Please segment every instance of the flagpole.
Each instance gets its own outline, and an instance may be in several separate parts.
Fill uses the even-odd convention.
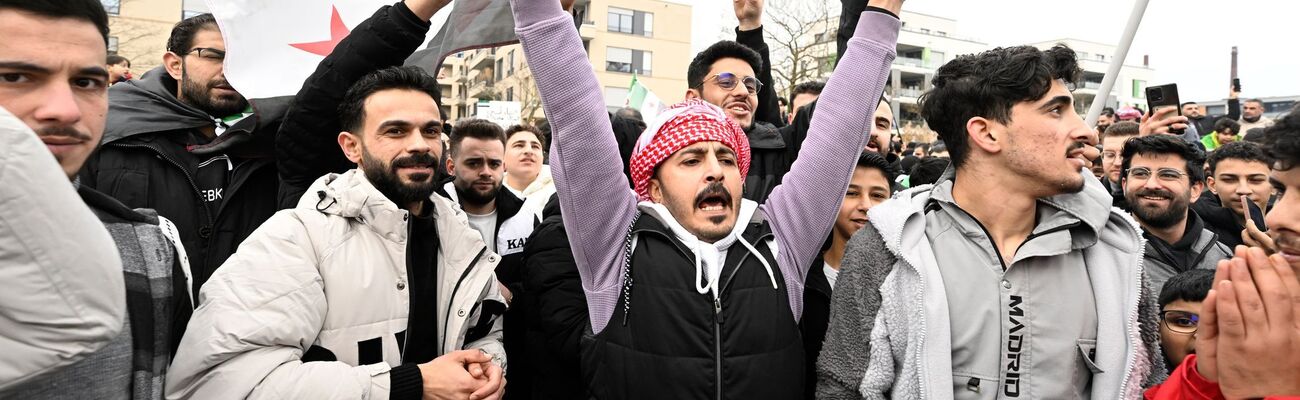
[[[1085,120],[1088,126],[1094,126],[1109,98],[1128,53],[1142,19],[1149,0],[1136,0],[1120,42],[1111,58],[1111,62],[1097,95],[1093,102]]]

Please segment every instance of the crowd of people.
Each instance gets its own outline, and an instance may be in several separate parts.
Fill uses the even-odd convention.
[[[378,9],[336,46],[291,99],[247,99],[225,79],[222,29],[209,13],[187,18],[172,28],[162,66],[133,77],[129,60],[105,53],[110,26],[99,1],[0,0],[0,274],[0,397],[30,399],[585,399],[972,399],[1045,398],[1147,399],[1300,398],[1300,109],[1271,121],[1260,104],[1231,92],[1226,116],[1205,116],[1196,103],[1150,110],[1107,110],[1093,127],[1078,114],[1070,90],[1081,76],[1075,52],[1068,48],[1005,47],[955,58],[938,69],[919,112],[939,140],[904,144],[884,89],[895,55],[903,0],[842,0],[837,64],[828,81],[797,83],[786,99],[777,96],[763,30],[763,0],[735,0],[736,36],[697,53],[686,69],[687,99],[648,121],[632,108],[609,113],[590,63],[570,10],[573,0],[511,0],[514,22],[548,118],[545,126],[502,126],[482,119],[445,120],[436,78],[403,62],[424,43],[432,18],[450,0],[403,0]]]

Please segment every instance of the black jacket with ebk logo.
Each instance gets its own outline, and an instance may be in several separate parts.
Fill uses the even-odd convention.
[[[580,367],[581,348],[585,335],[590,329],[588,308],[579,273],[562,219],[557,195],[553,195],[544,210],[544,220],[534,231],[523,254],[523,290],[533,302],[528,308],[526,323],[527,356],[533,373],[530,400],[579,400],[588,398],[582,378]],[[518,364],[512,363],[512,368],[518,368]]]
[[[150,208],[176,224],[190,262],[194,297],[208,277],[236,250],[239,244],[277,210],[276,195],[279,186],[272,146],[274,136],[287,105],[283,98],[254,102],[254,113],[232,124],[217,138],[208,141],[198,129],[217,125],[215,120],[203,112],[179,101],[176,97],[177,82],[160,66],[144,74],[141,79],[114,85],[109,92],[109,108],[104,137],[99,148],[87,162],[80,174],[81,184],[111,196],[131,208]]]

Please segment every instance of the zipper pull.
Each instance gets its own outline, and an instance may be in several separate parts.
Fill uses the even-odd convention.
[[[719,325],[722,324],[724,319],[721,313],[722,309],[720,301],[720,298],[716,297],[714,299],[714,303],[715,319]]]
[[[968,390],[975,393],[980,393],[980,378],[970,378],[966,385]]]

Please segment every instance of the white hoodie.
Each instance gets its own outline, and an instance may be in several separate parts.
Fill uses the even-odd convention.
[[[763,257],[752,244],[747,242],[741,236],[758,207],[757,203],[747,199],[742,200],[736,223],[731,232],[725,237],[711,244],[701,241],[679,224],[664,205],[647,201],[640,202],[638,206],[641,211],[654,217],[665,224],[679,241],[694,253],[696,261],[696,290],[701,294],[711,293],[716,298],[720,297],[718,282],[730,247],[738,242],[754,254],[766,269],[775,289],[777,286],[770,262]],[[775,258],[777,254],[777,249],[773,241],[768,240],[769,246]],[[632,242],[633,252],[637,244],[637,237],[633,237]],[[702,274],[704,283],[700,284]]]

